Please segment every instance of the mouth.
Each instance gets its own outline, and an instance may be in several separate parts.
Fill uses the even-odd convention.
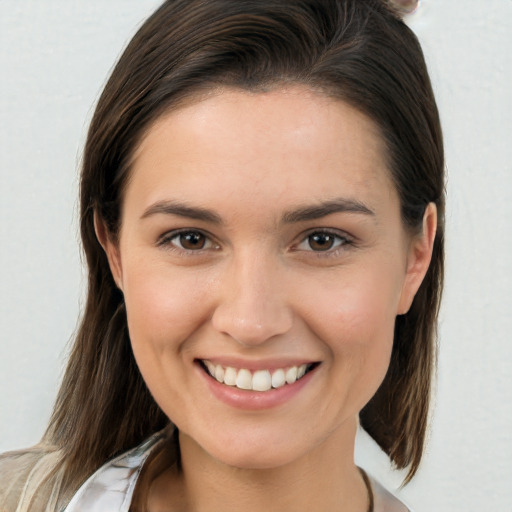
[[[263,393],[289,385],[293,384],[315,369],[321,363],[315,362],[302,364],[298,366],[291,366],[273,369],[261,369],[256,371],[252,371],[246,368],[238,368],[216,364],[208,360],[198,360],[198,363],[207,374],[218,382],[225,385],[242,390],[249,391],[255,391]]]

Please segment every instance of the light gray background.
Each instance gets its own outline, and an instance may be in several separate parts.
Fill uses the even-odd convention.
[[[415,480],[400,493],[419,512],[511,510],[512,452],[512,385],[512,306],[511,302],[512,200],[512,0],[424,0],[418,12],[408,20],[423,44],[440,107],[445,134],[448,173],[447,282],[441,321],[438,390],[425,462]],[[0,321],[0,451],[35,444],[45,427],[63,368],[68,340],[72,337],[80,307],[84,279],[77,244],[76,177],[85,131],[95,101],[114,60],[144,18],[160,3],[155,0],[0,0],[0,173],[0,270],[1,274]],[[390,471],[385,457],[361,434],[357,455],[359,462],[390,487],[399,486],[401,475]]]

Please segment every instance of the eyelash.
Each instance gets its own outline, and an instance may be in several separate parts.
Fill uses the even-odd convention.
[[[293,246],[293,251],[301,251],[313,253],[315,257],[321,258],[336,257],[343,251],[347,250],[348,246],[354,246],[354,239],[345,233],[334,230],[324,229],[316,229],[311,231],[310,231],[303,237],[299,243]],[[311,238],[316,235],[326,235],[334,239],[334,246],[324,250],[314,250],[311,248],[308,250],[300,249],[300,246],[305,243],[311,243]]]
[[[215,243],[210,235],[200,230],[194,229],[180,229],[166,233],[159,238],[157,242],[157,246],[172,250],[186,253],[192,255],[196,255],[202,253],[207,250],[215,250],[219,248],[219,245]],[[206,245],[207,243],[211,247],[202,247],[198,249],[188,249],[173,242],[173,240],[184,235],[197,235],[204,237]]]
[[[341,233],[337,231],[325,229],[317,229],[311,231],[304,235],[298,243],[292,246],[293,251],[311,252],[317,257],[321,258],[338,256],[340,252],[346,250],[348,246],[354,246],[354,240],[345,233]],[[220,245],[215,243],[210,235],[200,230],[194,229],[181,229],[166,233],[159,238],[157,242],[157,246],[172,250],[186,253],[190,255],[198,255],[206,251],[219,249]],[[319,235],[329,236],[334,239],[334,246],[324,250],[313,250],[310,245],[310,250],[300,248],[301,245],[310,241],[312,237]],[[188,249],[182,246],[178,246],[173,240],[184,235],[197,235],[204,237],[205,243],[210,247],[201,247],[197,249]]]

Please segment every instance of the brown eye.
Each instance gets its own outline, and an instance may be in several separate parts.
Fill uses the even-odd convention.
[[[297,250],[309,252],[336,254],[336,249],[340,249],[344,246],[352,245],[352,240],[342,232],[338,233],[329,231],[324,231],[320,230],[318,231],[310,232],[310,234],[305,236],[299,244],[294,248]]]
[[[194,252],[201,253],[204,251],[219,250],[220,246],[212,240],[212,238],[207,234],[199,230],[189,229],[182,229],[169,232],[161,236],[157,243],[158,246],[166,249],[180,251],[184,254]]]
[[[199,232],[192,231],[190,232],[185,232],[181,233],[174,238],[175,242],[182,248],[188,250],[199,250],[205,248],[207,239],[203,234]]]
[[[340,238],[328,233],[314,233],[308,237],[309,247],[314,251],[326,251],[332,249],[334,246],[337,238]]]

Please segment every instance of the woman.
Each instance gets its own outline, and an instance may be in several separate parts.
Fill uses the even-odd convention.
[[[435,327],[441,292],[443,265],[443,148],[437,110],[419,43],[394,10],[381,0],[271,1],[173,0],[165,2],[137,33],[121,57],[99,101],[86,142],[81,181],[81,233],[89,270],[88,301],[50,424],[41,443],[32,449],[6,454],[0,460],[2,510],[175,511],[211,510],[404,511],[406,507],[354,464],[353,449],[359,421],[399,468],[408,468],[408,481],[414,476],[422,456],[435,351]]]

